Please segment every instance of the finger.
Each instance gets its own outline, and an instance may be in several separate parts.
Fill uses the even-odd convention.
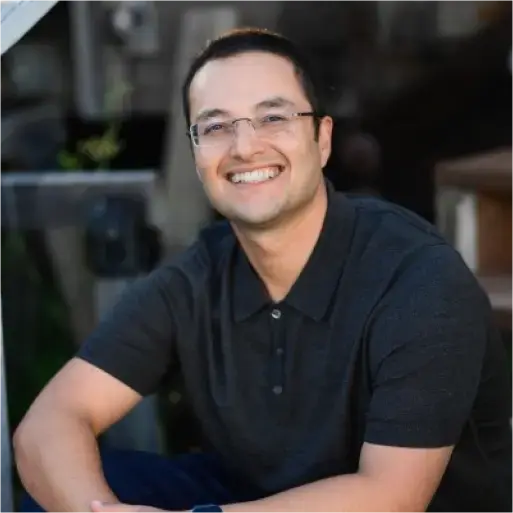
[[[136,513],[143,512],[158,512],[162,510],[147,506],[135,505],[131,505],[120,503],[103,503],[99,501],[93,501],[91,504],[91,510],[94,512],[132,512]]]

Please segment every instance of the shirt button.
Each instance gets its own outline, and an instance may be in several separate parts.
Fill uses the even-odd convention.
[[[273,393],[276,395],[280,395],[282,393],[283,389],[283,387],[278,385],[273,387]]]
[[[272,313],[271,314],[272,318],[277,320],[280,319],[281,315],[281,311],[278,309],[273,309]]]
[[[282,356],[284,353],[284,349],[282,348],[277,348],[276,353],[278,356]]]

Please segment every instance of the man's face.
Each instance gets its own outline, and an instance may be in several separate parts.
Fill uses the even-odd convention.
[[[312,108],[297,77],[292,63],[282,57],[263,52],[251,52],[209,62],[197,73],[191,84],[189,98],[192,125],[198,124],[199,146],[194,147],[196,166],[206,192],[214,208],[233,222],[255,228],[269,225],[308,204],[320,190],[322,181],[322,170],[328,159],[331,149],[332,119],[325,116],[321,121],[317,141],[312,117],[289,117],[294,113],[311,112]],[[229,121],[241,118],[259,119],[256,130],[244,119],[232,125]]]

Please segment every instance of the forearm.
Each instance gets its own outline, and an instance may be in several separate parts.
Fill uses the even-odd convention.
[[[267,497],[260,500],[223,506],[223,511],[253,512],[320,511],[335,511],[339,512],[348,511],[411,511],[411,505],[401,506],[393,490],[376,480],[366,476],[357,474],[349,474],[325,479]]]
[[[48,412],[45,416],[22,424],[14,439],[14,451],[18,471],[23,484],[32,497],[47,511],[89,511],[91,501],[95,499],[107,502],[117,502],[117,499],[106,483],[103,475],[96,437],[87,423],[65,414]]]

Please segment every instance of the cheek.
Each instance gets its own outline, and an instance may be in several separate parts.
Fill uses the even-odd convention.
[[[303,137],[298,137],[297,135],[293,137],[288,137],[275,141],[272,148],[278,153],[284,156],[289,162],[292,167],[302,167],[305,162],[305,158],[308,158],[311,151],[311,146],[307,140]]]
[[[204,182],[211,182],[213,178],[217,173],[217,164],[215,159],[201,153],[196,152],[194,155],[196,170],[201,181]]]
[[[314,168],[320,165],[322,158],[318,142],[309,137],[297,137],[297,138],[289,140],[280,145],[280,149],[289,161],[293,169],[303,170],[305,174],[309,170]]]

